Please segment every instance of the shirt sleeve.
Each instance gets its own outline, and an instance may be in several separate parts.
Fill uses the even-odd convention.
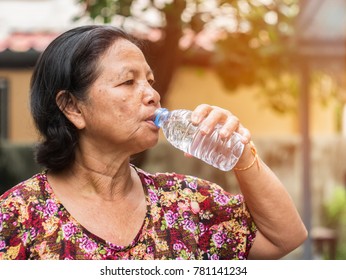
[[[20,197],[13,196],[9,196],[6,198],[2,198],[0,201],[0,260],[13,260],[26,259],[26,252],[25,243],[29,241],[30,230],[26,231],[22,223],[26,212],[26,206],[22,202]]]
[[[205,198],[198,204],[203,214],[204,230],[200,235],[201,244],[208,244],[210,253],[209,258],[213,259],[247,259],[250,250],[256,236],[257,228],[246,205],[244,198],[241,194],[232,195],[216,184],[209,182],[209,186],[202,186],[198,188],[198,192]]]

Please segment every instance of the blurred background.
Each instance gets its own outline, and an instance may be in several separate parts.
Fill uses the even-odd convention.
[[[29,108],[29,86],[32,70],[40,54],[55,37],[72,27],[89,24],[109,24],[121,27],[146,42],[144,51],[148,61],[155,73],[156,87],[162,98],[162,106],[171,109],[185,108],[192,109],[203,102],[226,108],[233,112],[251,132],[261,157],[274,171],[287,187],[309,231],[309,238],[302,246],[285,258],[292,259],[346,259],[346,51],[346,0],[113,0],[0,0],[0,194],[42,169],[33,160],[33,147],[39,138],[32,121]],[[239,190],[233,174],[221,172],[194,159],[186,159],[182,153],[173,148],[162,138],[156,147],[133,158],[134,163],[149,172],[172,171],[198,176],[216,182],[232,193]]]

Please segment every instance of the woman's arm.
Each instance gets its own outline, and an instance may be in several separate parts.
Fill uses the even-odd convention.
[[[239,183],[247,205],[258,229],[257,235],[249,254],[249,259],[277,259],[284,256],[302,244],[307,237],[307,231],[302,221],[290,196],[280,181],[270,169],[258,158],[254,161],[255,155],[251,150],[253,144],[246,144],[243,154],[235,169],[235,173]]]
[[[245,146],[244,151],[234,170],[246,203],[258,229],[257,235],[253,245],[250,251],[249,258],[256,259],[277,259],[282,257],[290,252],[303,243],[307,236],[307,231],[290,196],[281,182],[275,175],[260,159],[255,157],[254,148],[250,142],[251,136],[250,132],[240,124],[238,118],[228,111],[219,107],[202,104],[197,107],[193,112],[192,119],[195,125],[199,125],[201,132],[207,134],[211,133],[215,128],[216,124],[222,125],[220,132],[220,136],[226,139],[230,137],[235,130],[242,135]]]

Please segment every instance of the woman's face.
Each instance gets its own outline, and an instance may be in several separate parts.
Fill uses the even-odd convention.
[[[118,39],[103,56],[99,62],[100,74],[98,78],[91,87],[88,93],[87,101],[83,102],[81,106],[81,110],[83,115],[85,126],[81,131],[80,136],[81,141],[85,140],[100,149],[110,152],[115,149],[131,154],[138,153],[155,145],[158,140],[158,128],[153,124],[152,117],[155,111],[160,105],[160,96],[152,87],[154,80],[153,74],[140,49],[132,43],[124,39]]]

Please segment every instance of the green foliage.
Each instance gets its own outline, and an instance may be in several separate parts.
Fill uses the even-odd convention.
[[[330,200],[326,203],[325,208],[327,219],[328,225],[335,227],[339,226],[343,221],[344,219],[346,224],[346,188],[341,186],[336,188]]]
[[[346,189],[344,186],[340,186],[335,189],[331,198],[327,202],[324,207],[326,224],[329,227],[336,230],[338,236],[337,254],[336,258],[346,260]]]
[[[215,63],[215,68],[226,87],[232,90],[242,85],[250,85],[257,84],[261,86],[262,90],[260,94],[266,97],[266,101],[275,111],[280,112],[295,111],[297,102],[296,98],[298,94],[297,77],[295,74],[296,61],[294,58],[295,49],[294,36],[294,21],[298,12],[298,1],[284,1],[276,0],[266,4],[260,4],[259,1],[236,1],[237,9],[233,9],[238,22],[237,30],[228,33],[228,36],[223,40],[218,42],[214,63]]]
[[[12,187],[16,184],[30,177],[34,174],[43,169],[35,163],[34,158],[34,153],[32,145],[20,145],[10,144],[6,142],[0,141],[0,194],[4,193],[7,190]]]
[[[126,17],[131,16],[130,8],[132,4],[133,0],[100,0],[96,1],[90,0],[78,0],[78,3],[85,4],[85,14],[92,19],[100,19],[104,23],[110,23],[115,15],[120,15]]]

